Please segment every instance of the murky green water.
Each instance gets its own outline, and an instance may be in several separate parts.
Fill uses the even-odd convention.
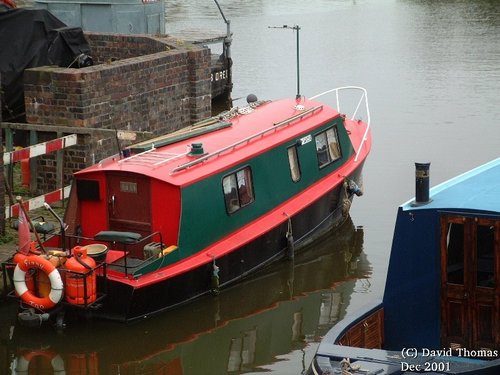
[[[321,335],[345,314],[382,293],[397,206],[414,196],[414,162],[431,162],[431,185],[436,184],[500,155],[500,38],[500,3],[496,1],[367,0],[346,1],[252,0],[220,0],[233,32],[233,98],[246,97],[250,92],[265,100],[296,95],[295,34],[289,30],[272,29],[267,26],[300,25],[301,94],[311,96],[330,88],[347,85],[356,85],[368,88],[374,139],[373,149],[364,169],[364,196],[354,201],[351,222],[336,235],[317,243],[311,253],[298,256],[294,264],[282,263],[214,298],[206,298],[153,319],[128,326],[97,322],[69,328],[62,335],[48,329],[28,333],[17,327],[9,340],[14,311],[4,303],[0,306],[0,373],[20,373],[30,359],[30,374],[54,373],[53,368],[85,374],[231,374],[267,371],[276,374],[299,374],[308,366]],[[214,1],[167,1],[167,32],[188,28],[206,28],[226,31]]]

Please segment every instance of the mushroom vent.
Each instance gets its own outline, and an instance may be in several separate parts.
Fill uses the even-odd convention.
[[[205,154],[204,148],[202,143],[192,143],[191,147],[191,151],[189,153],[190,156],[200,156]]]

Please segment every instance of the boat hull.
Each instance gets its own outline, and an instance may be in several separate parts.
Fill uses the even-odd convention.
[[[118,279],[108,278],[106,296],[101,308],[92,311],[92,315],[97,318],[124,321],[130,321],[150,316],[182,304],[206,294],[218,293],[219,289],[226,287],[244,278],[274,261],[293,256],[293,252],[298,250],[326,232],[342,224],[348,216],[348,210],[353,197],[343,186],[343,180],[314,202],[304,206],[302,210],[291,218],[294,241],[293,249],[286,235],[289,230],[288,221],[269,229],[254,240],[209,263],[169,278],[141,287],[136,287],[132,284],[122,282]],[[359,165],[348,178],[360,186],[363,163]],[[218,268],[218,275],[214,279],[214,263]]]

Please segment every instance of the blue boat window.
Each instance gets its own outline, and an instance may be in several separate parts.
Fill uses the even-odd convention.
[[[332,127],[323,132],[320,133],[315,136],[316,149],[318,162],[318,166],[321,168],[337,160],[341,157],[341,152],[338,137],[337,131],[336,127]]]
[[[291,176],[293,182],[295,182],[299,181],[301,177],[301,173],[300,166],[298,158],[297,147],[293,146],[288,148],[287,153],[288,151],[288,157]]]
[[[246,167],[234,173],[228,175],[224,177],[222,183],[226,207],[226,211],[231,214],[253,202],[254,200],[251,172],[250,168]]]

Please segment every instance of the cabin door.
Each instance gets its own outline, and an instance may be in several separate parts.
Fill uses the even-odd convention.
[[[130,174],[113,174],[108,176],[107,187],[108,185],[108,215],[109,229],[117,231],[126,231],[135,232],[144,235],[151,233],[151,212],[150,183],[149,179],[142,176]]]
[[[442,216],[441,221],[441,332],[442,345],[447,348],[486,349],[500,349],[500,220],[485,219],[481,218],[456,216]]]

